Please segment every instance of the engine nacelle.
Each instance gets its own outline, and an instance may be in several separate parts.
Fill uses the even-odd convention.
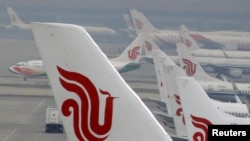
[[[240,79],[241,78],[243,73],[241,69],[237,69],[233,68],[234,69],[229,69],[228,74],[231,78],[236,79]]]
[[[210,73],[214,73],[215,72],[215,68],[214,67],[209,65],[205,65],[204,67],[203,65],[203,69],[207,72]]]

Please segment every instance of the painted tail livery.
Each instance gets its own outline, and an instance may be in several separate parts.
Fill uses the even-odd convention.
[[[31,28],[30,24],[26,24],[20,19],[16,13],[11,7],[7,7],[7,12],[8,12],[11,23],[12,26],[16,26],[20,28],[21,29],[30,30]]]
[[[242,118],[231,116],[227,114],[225,114],[218,110],[216,106],[212,104],[212,102],[209,98],[204,90],[200,85],[194,78],[188,77],[179,77],[177,81],[179,92],[180,90],[180,98],[182,105],[183,110],[188,133],[189,140],[192,140],[203,139],[207,141],[208,135],[207,137],[208,125],[221,125],[238,124],[249,125],[250,123],[250,118]]]
[[[140,68],[141,63],[140,62],[141,55],[142,51],[143,39],[143,35],[141,35],[139,34],[130,45],[126,48],[125,49],[121,54],[121,55],[115,58],[111,58],[110,61],[118,71],[118,72],[122,73],[126,72]]]
[[[52,23],[32,23],[32,29],[36,43],[45,65],[57,105],[62,111],[64,125],[69,141],[84,140],[105,140],[116,141],[141,140],[146,141],[159,140],[170,141],[172,140],[141,100],[135,93],[126,83],[98,46],[89,35],[84,28],[75,25]]]

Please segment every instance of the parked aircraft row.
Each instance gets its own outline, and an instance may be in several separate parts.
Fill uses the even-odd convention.
[[[194,39],[190,36],[189,31],[185,25],[181,25],[179,34],[181,42],[182,42],[188,47],[190,52],[193,56],[204,57],[214,57],[219,58],[217,57],[224,58],[228,58],[245,59],[250,59],[250,52],[248,51],[240,51],[236,50],[232,51],[233,50],[215,49],[204,49],[199,47],[199,46]]]
[[[84,28],[79,26],[73,25],[53,23],[31,23],[35,41],[46,67],[46,71],[51,84],[57,106],[62,110],[63,121],[66,133],[69,141],[82,140],[142,140],[146,141],[157,140],[172,141],[174,137],[184,140],[192,141],[197,138],[197,134],[202,138],[207,139],[207,131],[208,125],[215,124],[250,124],[250,118],[241,118],[229,115],[218,110],[199,83],[193,78],[185,76],[181,76],[173,71],[169,73],[171,80],[164,75],[164,80],[169,82],[162,82],[166,86],[168,91],[172,96],[173,101],[177,106],[173,112],[173,117],[178,118],[179,122],[174,126],[180,125],[182,131],[172,136],[165,131],[144,103],[126,83],[121,76]],[[199,124],[200,121],[203,126],[204,134],[200,132],[200,126],[193,125],[194,121]],[[170,71],[175,64],[167,65],[161,70]],[[202,119],[198,122],[196,119]]]
[[[250,50],[250,38],[249,40],[250,33],[244,33],[244,35],[245,36],[239,36],[239,34],[243,34],[243,33],[239,32],[221,32],[216,31],[214,32],[203,32],[191,31],[190,34],[202,47],[207,48],[214,49],[216,48],[228,50]],[[130,13],[134,29],[135,28],[136,33],[149,33],[154,39],[157,43],[163,44],[166,46],[172,47],[176,47],[176,43],[179,42],[178,31],[176,30],[162,30],[158,29],[145,17],[143,13],[138,11],[135,9],[130,9]]]
[[[22,21],[15,11],[10,7],[7,7],[7,11],[10,19],[10,23],[12,24],[8,25],[3,26],[6,28],[10,28],[17,27],[24,30],[31,30],[31,25]],[[116,31],[113,29],[107,27],[95,26],[86,26],[85,24],[84,28],[89,32],[92,34],[96,34],[107,35],[105,36],[110,35],[117,35],[117,31]]]
[[[177,44],[178,60],[178,65],[185,71],[188,76],[192,76],[193,77],[197,80],[202,82],[201,84],[204,89],[208,92],[227,92],[231,93],[238,92],[243,95],[245,94],[249,95],[250,93],[250,84],[248,83],[240,83],[230,82],[227,80],[221,80],[211,76],[207,74],[201,66],[199,61],[195,57],[191,55],[187,47],[183,43],[179,43]],[[151,56],[152,58],[153,54],[152,51],[156,50],[160,50],[160,48],[149,38],[148,38],[144,40],[147,44],[147,46],[150,46],[151,50],[147,50],[146,46],[145,48],[147,56],[147,57]],[[172,56],[169,56],[176,65],[176,60],[173,60]]]
[[[181,105],[181,101],[177,86],[176,85],[176,79],[179,77],[187,77],[187,76],[181,68],[174,63],[165,53],[160,50],[156,50],[153,52],[153,56],[155,63],[154,62],[155,68],[155,70],[159,77],[158,78],[157,76],[159,89],[162,89],[159,94],[165,95],[164,99],[166,104],[167,112],[167,113],[158,112],[154,112],[156,115],[164,118],[164,122],[166,126],[170,126],[174,125],[174,126],[176,133],[175,135],[170,135],[171,137],[174,136],[174,138],[180,138],[185,139],[189,136],[188,135],[183,115],[183,111]],[[211,103],[216,106],[219,110],[225,113],[238,117],[245,117],[249,116],[249,112],[246,105],[241,103],[242,102],[237,103],[227,102],[220,102],[216,101],[211,98]],[[226,93],[220,93],[222,97],[226,98],[228,94]],[[203,83],[199,81],[199,84]],[[209,97],[210,94],[207,93]],[[195,97],[192,98],[195,99]]]
[[[249,74],[250,70],[250,52],[248,51],[234,51],[220,50],[200,49],[198,44],[195,42],[193,38],[184,31],[181,31],[180,34],[181,42],[185,44],[185,45],[189,50],[189,51],[199,62],[207,72],[214,72],[220,74],[225,74],[231,77],[232,78],[241,78],[243,74]]]
[[[118,72],[122,73],[134,70],[140,68],[142,62],[140,62],[140,56],[142,53],[143,46],[144,40],[143,35],[138,35],[131,44],[127,47],[125,49],[118,57],[114,58],[110,58],[110,61],[113,65],[118,71]],[[8,67],[9,71],[22,77],[24,77],[24,81],[25,80],[28,78],[35,77],[46,76],[45,66],[44,65],[42,60],[27,60],[29,61],[25,61],[19,62],[15,65]]]
[[[227,74],[234,78],[240,78],[242,75],[242,67],[249,69],[250,67],[246,64],[243,63],[248,61],[246,60],[223,58],[194,57],[198,61],[194,61],[194,60],[191,54],[187,55],[186,54],[186,58],[180,59],[179,58],[181,54],[178,56],[170,56],[178,65],[183,64],[182,61],[184,61],[183,67],[190,69],[185,71],[187,71],[188,75],[193,75],[199,77],[198,79],[202,78],[202,82],[203,81],[213,80],[210,78],[206,77],[207,73],[203,72],[203,68],[207,71],[208,68],[212,69],[219,74]],[[145,34],[139,34],[135,39],[124,51],[120,56],[114,59],[110,59],[111,62],[117,70],[121,73],[127,72],[133,70],[140,68],[141,63],[146,63],[141,61],[140,62],[141,58],[146,58],[150,57],[152,61],[152,55],[150,52],[156,48],[159,49],[158,45],[155,45],[151,38]],[[13,66],[9,67],[9,71],[16,74],[21,75],[25,80],[30,77],[45,76],[46,74],[43,62],[42,60],[31,60],[26,62],[20,62]],[[222,82],[217,80],[203,86],[206,90],[215,91],[225,91],[232,92],[236,90],[232,83],[227,82],[227,84],[220,85]],[[250,94],[250,85],[246,83],[235,83],[239,91],[243,94]],[[189,53],[186,44],[182,44],[179,46],[185,46],[186,49],[185,54]],[[142,51],[144,47],[144,51],[145,49],[146,56],[142,56]],[[190,40],[192,46],[196,44],[191,40]],[[238,62],[234,64],[233,60]],[[201,65],[204,67],[202,68],[199,66]],[[203,74],[198,73],[202,71]]]
[[[219,77],[221,74],[229,76],[234,79],[239,79],[241,78],[243,74],[249,74],[250,70],[250,59],[247,59],[249,55],[249,51],[234,51],[218,50],[212,49],[214,50],[208,49],[196,49],[200,47],[199,46],[194,39],[190,37],[191,36],[184,32],[180,32],[179,34],[180,42],[183,42],[190,52],[202,66],[206,72],[214,73],[218,74]],[[180,62],[179,60],[179,56],[172,56],[170,55],[173,60],[178,64]],[[147,61],[152,63],[152,56],[146,56],[148,55],[142,57]],[[221,56],[220,57],[217,55],[224,52],[225,57]],[[144,52],[147,52],[147,47],[145,47],[146,51]],[[167,54],[168,54],[168,52],[164,50]],[[195,48],[195,50],[192,49]]]

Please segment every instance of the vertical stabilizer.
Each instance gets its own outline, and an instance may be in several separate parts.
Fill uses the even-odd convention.
[[[12,25],[16,25],[25,24],[23,22],[18,16],[15,12],[11,7],[7,7],[7,11]]]
[[[183,111],[181,106],[180,97],[177,86],[176,81],[177,77],[182,76],[186,76],[182,69],[181,69],[163,52],[159,50],[154,50],[156,51],[153,51],[156,71],[157,73],[157,78],[160,91],[161,95],[164,95],[165,98],[168,111],[170,111],[169,115],[173,117],[176,133],[177,136],[183,136],[181,137],[187,136],[187,132],[184,119]],[[161,54],[162,55],[157,55],[157,54]]]
[[[180,58],[180,65],[182,69],[186,72],[187,76],[192,77],[199,81],[207,81],[224,82],[211,76],[206,73],[201,66],[197,60],[191,55],[189,51],[185,45],[186,44],[181,43],[177,43],[177,51]]]
[[[152,53],[154,64],[154,66],[157,78],[157,82],[160,94],[160,96],[161,100],[165,102],[169,117],[170,116],[172,116],[172,110],[171,108],[169,96],[167,91],[166,84],[164,76],[163,68],[163,64],[168,63],[168,62],[173,63],[171,59],[166,56],[166,54],[160,50],[154,50]],[[169,60],[171,61],[168,61]]]
[[[184,112],[185,122],[187,127],[189,140],[196,140],[199,138],[204,138],[204,140],[207,140],[207,135],[208,125],[215,124],[228,124],[227,120],[225,118],[222,114],[215,106],[207,95],[203,88],[200,85],[194,78],[190,77],[179,77],[177,80],[178,87],[180,94],[180,98],[182,106]]]
[[[127,84],[109,61],[105,55],[83,27],[69,24],[47,23],[32,23],[32,29],[36,44],[46,67],[46,71],[50,80],[55,99],[57,106],[61,109],[63,118],[64,125],[69,141],[84,140],[105,140],[116,141],[141,140],[146,141],[159,140],[170,141],[172,140],[138,96]]]
[[[200,48],[194,39],[190,36],[189,31],[185,25],[181,25],[180,28],[179,34],[180,38],[180,41],[184,44],[185,44],[187,48],[191,51],[192,50],[199,50]]]
[[[128,33],[129,37],[135,37],[136,34],[136,30],[134,26],[133,25],[132,19],[130,18],[129,14],[123,14],[123,17],[127,27],[127,30],[126,30]]]
[[[143,35],[144,36],[143,34],[139,34],[132,42],[129,46],[127,46],[124,50],[118,57],[110,59],[113,60],[123,62],[131,62],[138,63],[140,59],[142,52],[143,40],[144,42],[143,37],[144,39]]]
[[[145,56],[150,57],[152,57],[152,52],[155,50],[161,50],[159,46],[153,41],[152,36],[148,34],[144,34],[144,44]]]
[[[130,9],[130,12],[132,19],[133,24],[138,34],[140,33],[144,33],[159,32],[159,30],[152,25],[149,20],[145,17],[143,13],[139,12],[135,9]]]
[[[30,24],[26,24],[20,19],[16,13],[11,7],[7,7],[7,10],[10,20],[12,26],[16,26],[22,29],[31,29],[31,28]]]
[[[164,79],[165,79],[169,97],[171,106],[172,114],[173,112],[172,116],[174,121],[176,132],[177,135],[183,137],[188,135],[187,132],[186,125],[185,125],[186,123],[184,119],[182,104],[180,100],[180,96],[179,91],[177,87],[177,77],[183,76],[187,76],[186,75],[178,66],[174,64],[175,65],[164,65],[163,67]]]
[[[130,14],[123,14],[123,17],[127,27],[129,31],[134,31],[135,29],[133,25],[132,21],[129,15]]]

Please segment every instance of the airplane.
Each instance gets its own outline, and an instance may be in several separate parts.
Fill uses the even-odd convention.
[[[118,71],[118,72],[123,73],[134,70],[139,69],[141,65],[144,62],[140,62],[140,56],[142,52],[143,38],[144,35],[143,34],[139,34],[131,43],[130,45],[125,48],[125,49],[118,57],[112,58],[109,59],[112,64]],[[19,62],[15,65],[9,67],[8,70],[12,73],[17,74],[20,76],[24,77],[24,80],[27,80],[27,78],[34,77],[42,76],[46,76],[45,68],[42,60],[28,60],[30,61],[25,61]]]
[[[187,74],[178,66],[172,61],[172,59],[167,56],[163,51],[159,50],[154,50],[153,52],[153,56],[155,69],[157,76],[159,91],[161,96],[160,97],[165,100],[167,107],[168,114],[171,115],[173,114],[175,110],[171,110],[171,103],[170,98],[174,96],[169,95],[172,94],[176,94],[177,92],[176,88],[174,85],[176,77],[183,76],[187,76]],[[206,91],[209,96],[213,98],[213,95],[221,95],[221,99],[224,101],[232,103],[236,103],[229,106],[223,102],[218,102],[218,100],[213,100],[215,105],[217,105],[219,109],[227,113],[231,113],[234,115],[245,116],[243,117],[249,116],[249,112],[247,106],[241,102],[241,101],[237,95],[237,93],[232,93],[224,91],[225,92],[211,91]],[[214,82],[214,81],[207,79],[209,80],[201,80],[197,79],[194,77],[198,82],[204,85],[209,85],[209,84]],[[226,100],[228,96],[232,96],[235,98],[235,102],[230,101]],[[171,69],[165,69],[166,66],[170,66]],[[226,105],[228,106],[224,107],[222,107]],[[222,98],[225,97],[224,99]],[[239,112],[234,112],[237,111]]]
[[[206,72],[217,73],[218,75],[222,74],[227,75],[234,79],[238,79],[242,77],[243,74],[249,74],[250,72],[250,59],[245,59],[227,58],[222,58],[208,57],[204,57],[194,56],[194,57],[200,64],[204,69]],[[184,44],[185,47],[188,48],[188,47]],[[186,49],[188,52],[190,50]],[[193,46],[193,44],[190,45]]]
[[[209,139],[208,138],[208,134],[207,133],[208,129],[208,125],[249,125],[250,123],[250,118],[243,118],[232,116],[228,114],[223,113],[216,108],[212,103],[208,96],[206,94],[204,90],[200,85],[194,78],[190,77],[179,77],[177,80],[177,84],[180,95],[180,101],[184,115],[184,118],[188,133],[188,136],[189,140],[194,140],[198,138],[202,138],[205,140]]]
[[[49,23],[38,23],[32,22],[32,30],[36,44],[46,67],[46,71],[52,87],[56,104],[62,111],[62,117],[67,137],[69,141],[98,140],[122,141],[135,140],[151,141],[156,140],[172,141],[172,139],[159,123],[154,116],[138,96],[125,81],[106,56],[83,27],[71,24]]]
[[[194,39],[190,36],[189,31],[185,25],[181,25],[181,29],[179,33],[180,38],[181,42],[185,44],[188,48],[190,52],[193,56],[204,57],[214,57],[231,58],[246,59],[250,59],[250,52],[246,51],[235,51],[219,49],[204,49],[199,47],[199,46]]]
[[[216,31],[206,32],[190,31],[190,35],[193,39],[199,43],[202,48],[216,49],[235,50],[250,50],[250,38],[249,40],[250,33],[245,33],[246,36],[239,36],[240,33],[234,32],[230,33],[226,32],[220,32]],[[137,33],[148,33],[155,38],[153,40],[160,44],[163,44],[171,48],[175,48],[176,47],[176,43],[181,41],[179,40],[178,30],[161,30],[152,25],[150,21],[146,18],[142,12],[139,12],[135,9],[130,9],[130,12],[135,29],[136,27]]]
[[[201,84],[204,89],[209,93],[213,92],[213,95],[210,95],[211,98],[222,100],[221,95],[222,97],[222,93],[228,92],[229,93],[236,93],[240,95],[240,96],[249,95],[250,93],[250,85],[246,83],[239,83],[229,82],[227,79],[221,80],[211,76],[206,73],[197,61],[197,59],[194,60],[190,54],[188,58],[185,58],[190,60],[184,62],[187,64],[183,64],[188,71],[184,70],[186,72],[190,75],[190,74],[197,79],[197,80],[202,82]],[[151,60],[148,62],[154,63],[152,56],[154,50],[160,50],[160,49],[154,41],[148,36],[144,36],[145,41],[144,45],[145,55],[141,57],[143,57],[143,59]],[[181,65],[180,62],[182,62],[179,56],[170,56],[165,53],[165,55],[169,56],[175,64]],[[185,48],[185,52],[184,50],[183,53],[187,54],[188,50],[184,47],[184,44],[180,43],[176,44],[181,47],[179,48]],[[158,100],[159,109],[163,110],[163,111],[167,109],[161,108],[165,106],[165,105]],[[234,101],[235,97],[227,96],[229,100]],[[188,69],[190,68],[194,68],[192,70]],[[149,99],[152,101],[155,99]],[[214,93],[214,92],[218,92],[219,93]],[[196,67],[191,67],[194,66]]]
[[[127,32],[130,38],[132,38],[136,37],[136,32],[134,27],[133,26],[132,20],[131,19],[129,15],[130,14],[123,14],[123,18],[127,27],[126,29],[120,29],[121,31],[126,32]]]
[[[14,26],[19,28],[22,29],[26,30],[30,30],[31,28],[30,24],[27,24],[22,21],[16,13],[11,7],[7,7],[7,11],[10,19],[11,24],[7,26],[9,27],[7,28],[10,28]]]
[[[11,24],[6,26],[7,28],[11,28],[11,27],[15,26],[21,29],[30,30],[31,30],[31,25],[23,22],[19,17],[15,11],[11,7],[7,7],[7,11],[10,19]],[[117,35],[117,33],[114,29],[106,27],[96,26],[85,26],[84,24],[84,28],[89,32],[94,35],[106,35],[104,36],[111,35]]]
[[[198,80],[208,81],[212,79],[213,79],[212,84],[203,86],[204,89],[208,91],[226,91],[230,92],[237,91],[241,95],[250,95],[250,84],[248,83],[237,83],[224,81],[214,78],[216,77],[211,78],[203,69],[200,64],[200,62],[201,60],[198,61],[197,57],[195,58],[191,55],[185,44],[181,43],[178,43],[177,46],[177,51],[180,58],[180,64],[181,68],[185,71],[188,76],[191,76]],[[203,58],[207,58],[205,57],[201,57],[198,59]],[[233,61],[232,64],[233,66]]]
[[[218,77],[225,75],[229,76],[234,79],[239,79],[241,78],[243,74],[249,74],[250,72],[250,60],[248,59],[225,58],[221,58],[209,57],[193,56],[200,64],[205,71],[209,73],[216,73]],[[153,49],[154,50],[152,45],[151,45],[149,40],[153,40],[154,41],[150,35],[144,33],[145,37],[147,37],[147,45],[145,42],[146,47],[144,47],[145,53],[147,55],[142,56],[142,57],[145,61],[149,63],[153,63],[152,57],[150,53]],[[197,45],[197,44],[186,41],[185,40],[184,45],[187,48],[194,48],[192,47]],[[169,55],[173,61],[177,64],[179,64],[180,63],[178,55],[176,56],[172,55],[172,56]],[[159,47],[157,47],[157,49],[162,49]],[[192,51],[188,50],[190,53],[192,53]]]
[[[19,76],[24,78],[24,82],[25,80],[26,82],[27,78],[43,77],[46,77],[45,67],[44,66],[42,60],[31,60],[29,61],[25,61],[19,62],[15,65],[9,67],[8,69],[11,73],[16,74]]]
[[[166,81],[166,80],[162,78],[167,73],[162,71],[162,68],[163,64],[166,65],[174,65],[178,67],[174,61],[170,60],[166,61],[168,56],[162,51],[160,49],[154,42],[152,39],[147,37],[149,36],[144,36],[145,42],[144,41],[145,56],[149,57],[153,57],[153,60],[157,79],[157,83],[159,88],[160,95],[160,99],[150,98],[146,98],[142,99],[145,101],[149,101],[157,103],[158,107],[161,111],[168,111],[168,113],[171,113],[171,109],[169,109],[169,105],[170,103],[167,94],[166,89],[167,88],[163,89],[164,85],[164,81]],[[213,98],[221,99],[225,101],[225,97],[231,101],[238,101],[238,103],[242,103],[238,96],[235,99],[234,96],[236,95],[233,90],[232,91],[233,86],[231,83],[220,80],[216,78],[210,76],[204,72],[200,73],[198,72],[202,71],[200,67],[196,67],[198,71],[195,73],[194,77],[201,83],[202,83],[203,87],[206,88],[208,94]],[[240,113],[230,112],[236,115],[240,115],[245,116],[249,115],[247,107],[245,106],[246,107],[241,107],[239,108],[243,110]],[[232,85],[225,85],[229,87],[229,88],[224,91],[214,90],[209,88],[216,87],[218,87],[223,88],[224,84],[230,84]],[[160,61],[159,58],[162,57],[164,61]],[[228,96],[229,93],[234,95]],[[226,90],[230,90],[230,92]]]
[[[167,114],[159,112],[155,112],[153,113],[164,118],[164,122],[166,126],[173,125],[169,123],[174,121],[174,125],[176,132],[176,136],[174,137],[181,137],[185,139],[185,136],[187,136],[187,131],[185,126],[185,122],[183,119],[183,113],[180,101],[180,96],[177,88],[176,79],[181,76],[187,76],[168,56],[164,55],[165,53],[159,50],[155,50],[153,55],[154,60],[159,62],[161,64],[160,69],[158,72],[162,71],[162,76],[161,80],[162,82],[161,87],[167,91],[165,94],[167,99],[169,103],[167,104],[171,110],[171,113],[167,113]],[[210,98],[212,102],[212,104],[216,106],[216,108],[225,113],[232,114],[230,115],[245,117],[249,116],[248,108],[247,108],[246,104],[239,103],[223,102],[215,100]],[[206,92],[207,96],[211,95]]]

